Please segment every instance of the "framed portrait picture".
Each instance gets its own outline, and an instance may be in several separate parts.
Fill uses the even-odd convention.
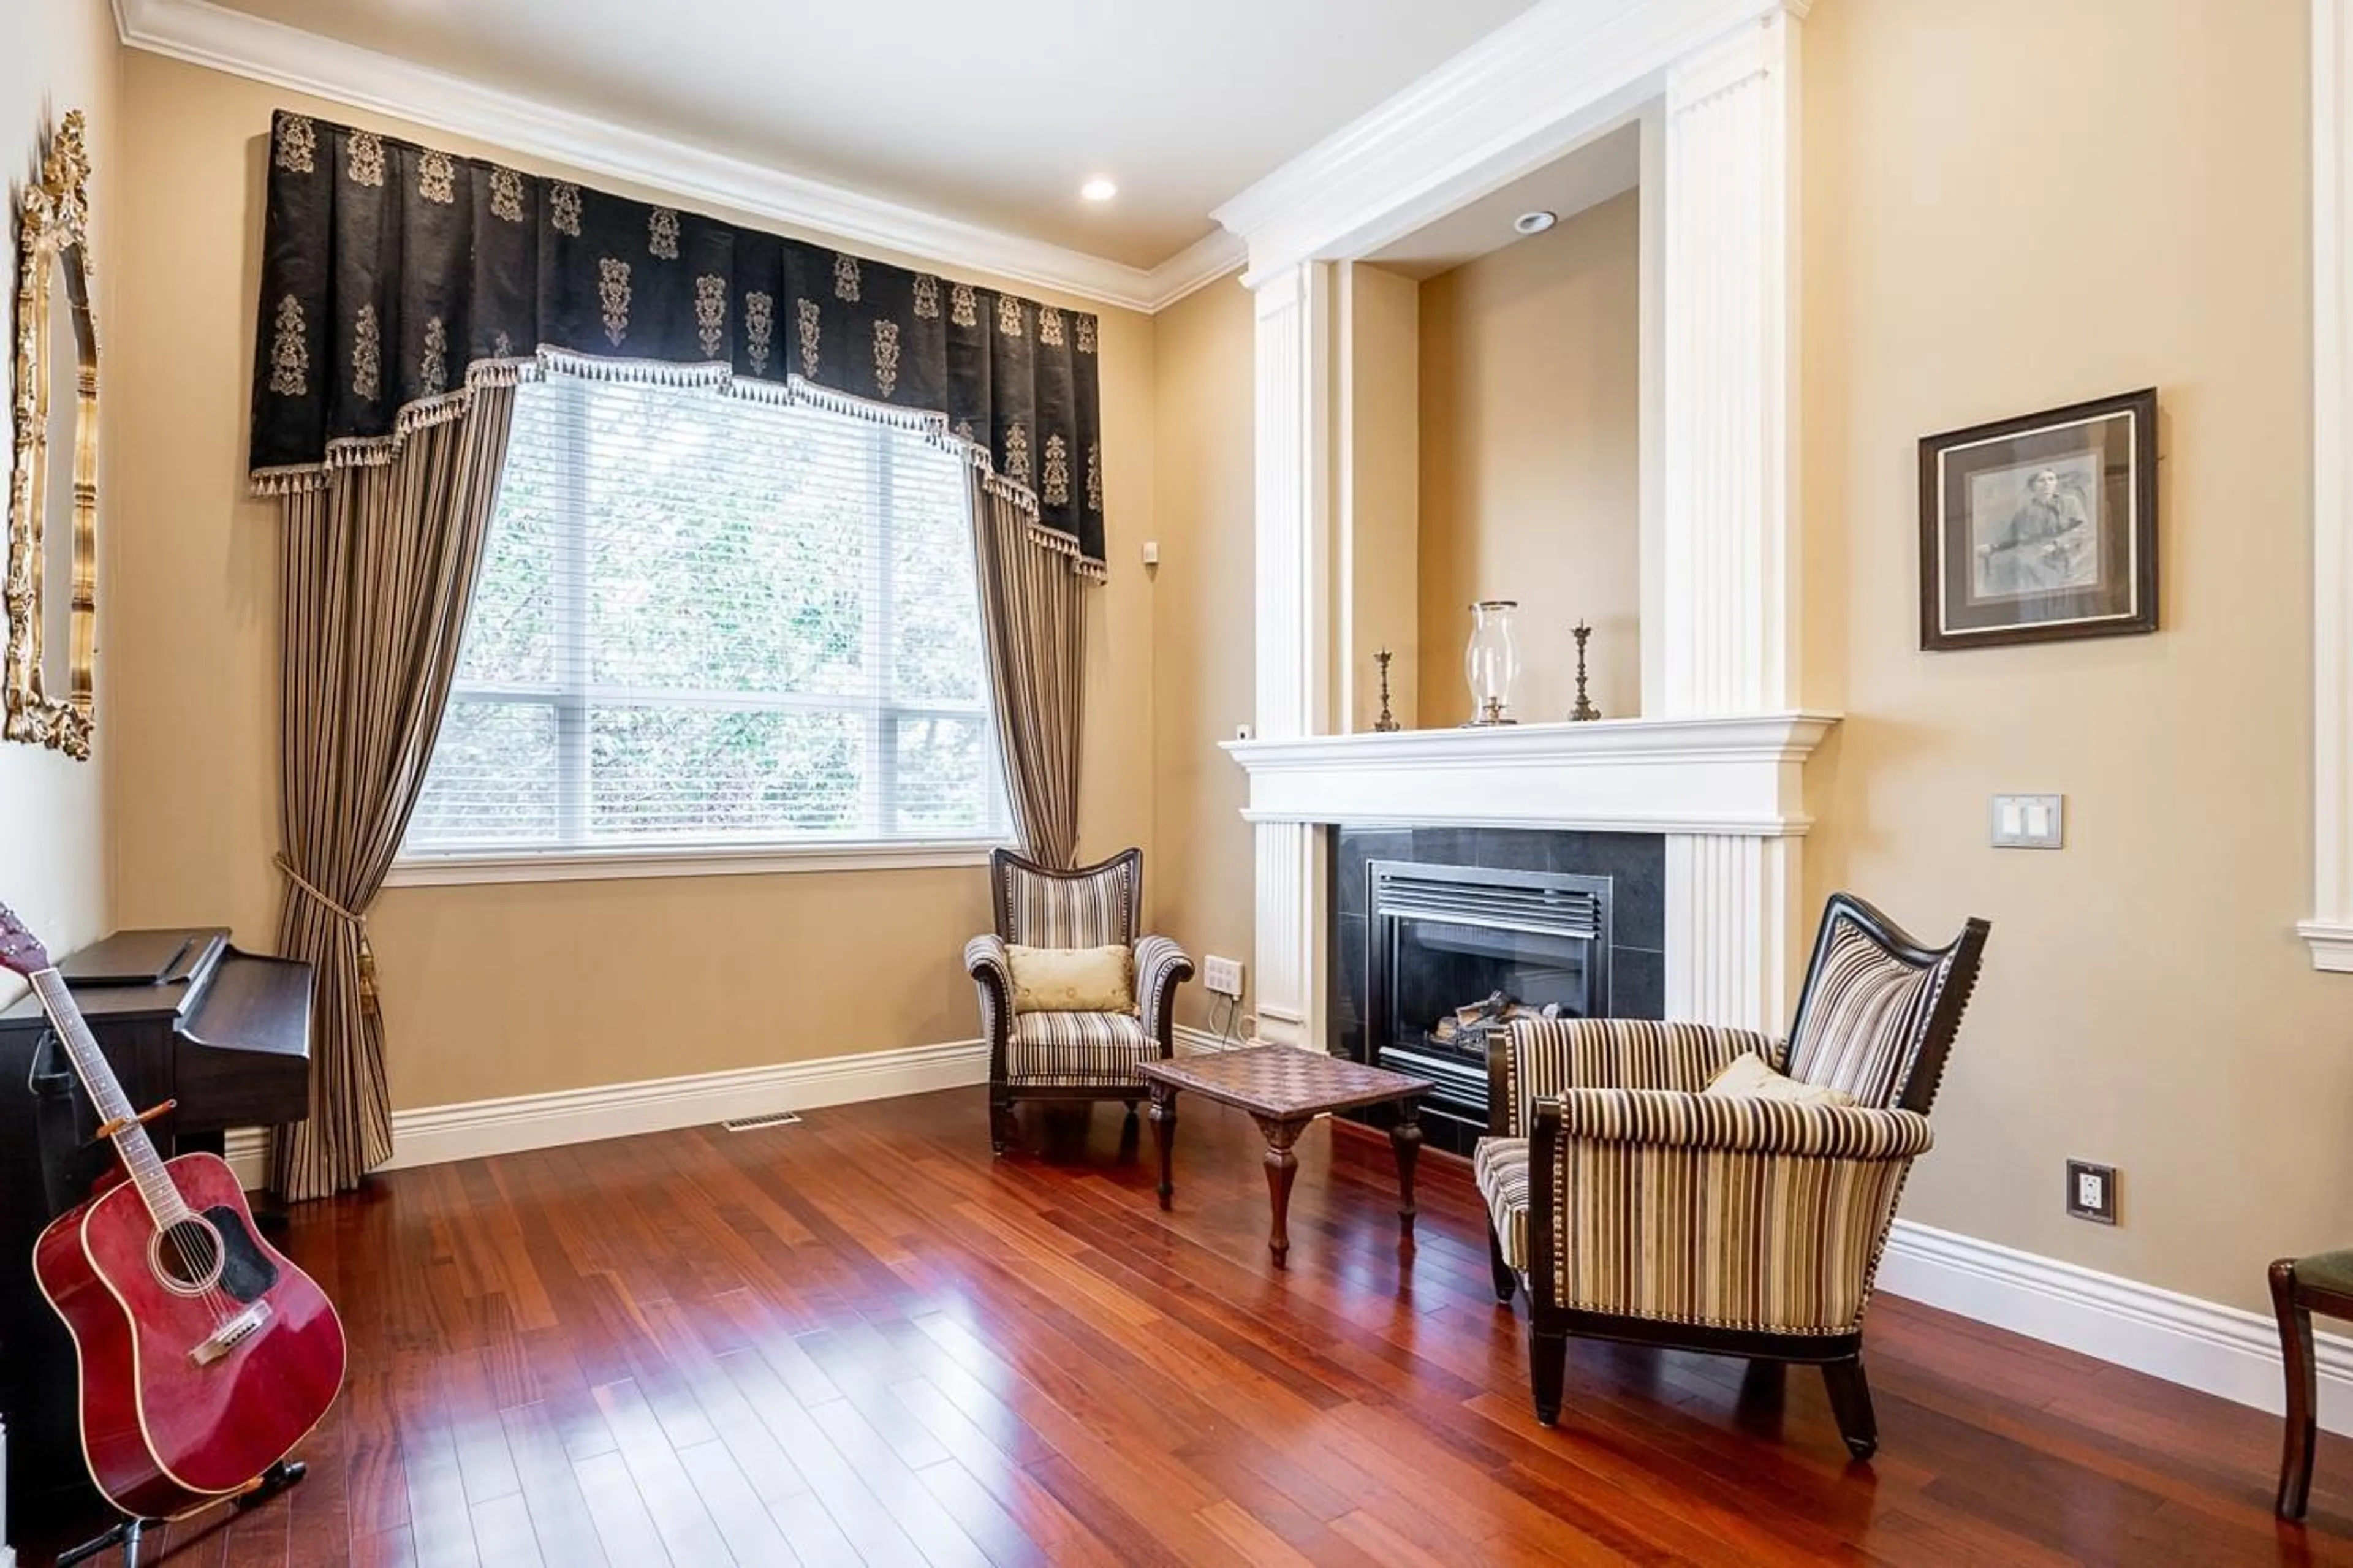
[[[1920,443],[1921,647],[1932,650],[2155,631],[2158,624],[2156,391],[2146,390],[1926,437]]]

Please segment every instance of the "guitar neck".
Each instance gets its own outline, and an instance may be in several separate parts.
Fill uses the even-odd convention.
[[[29,977],[37,997],[61,1041],[103,1124],[117,1128],[111,1139],[129,1175],[160,1229],[190,1216],[144,1127],[136,1121],[136,1114],[58,970],[52,966],[37,972]]]

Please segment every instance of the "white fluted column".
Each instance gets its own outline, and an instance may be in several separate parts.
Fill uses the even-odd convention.
[[[1310,261],[1254,280],[1256,310],[1255,728],[1261,739],[1291,739],[1325,732],[1328,723],[1331,542],[1330,267]],[[1256,925],[1254,1003],[1261,1038],[1323,1048],[1324,837],[1315,826],[1264,821],[1255,826]]]
[[[1658,658],[1664,687],[1651,712],[1668,718],[1774,713],[1799,707],[1796,259],[1798,68],[1801,7],[1790,7],[1732,34],[1671,68],[1663,118],[1662,479]],[[1802,921],[1799,838],[1673,834],[1667,842],[1667,1015],[1778,1031],[1787,1026]]]

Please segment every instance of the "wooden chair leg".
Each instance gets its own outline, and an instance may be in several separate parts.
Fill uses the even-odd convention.
[[[1536,1417],[1540,1425],[1550,1428],[1557,1425],[1565,1391],[1567,1333],[1546,1330],[1532,1325],[1530,1335],[1531,1379]]]
[[[2275,1511],[2282,1520],[2301,1520],[2306,1511],[2315,1456],[2316,1415],[2316,1367],[2309,1310],[2296,1302],[2293,1259],[2280,1259],[2270,1265],[2270,1286],[2281,1338],[2285,1384],[2285,1428]]]
[[[1845,1360],[1822,1363],[1830,1400],[1842,1438],[1855,1460],[1869,1460],[1875,1452],[1878,1441],[1874,1412],[1860,1353]]]
[[[1018,1131],[1011,1094],[992,1089],[990,1103],[990,1121],[993,1156],[1002,1156]]]
[[[1499,1236],[1491,1221],[1489,1227],[1492,1277],[1497,1303],[1508,1306],[1514,1300],[1519,1283],[1516,1272],[1504,1257]]]

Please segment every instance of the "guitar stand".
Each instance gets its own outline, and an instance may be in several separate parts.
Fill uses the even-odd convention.
[[[57,1568],[70,1568],[107,1550],[120,1546],[125,1568],[136,1568],[142,1532],[148,1526],[163,1524],[164,1521],[132,1518],[121,1521],[99,1536],[60,1553],[56,1560]]]
[[[164,1523],[162,1520],[132,1518],[122,1520],[101,1534],[57,1556],[55,1568],[70,1568],[112,1548],[121,1548],[123,1568],[137,1568],[142,1534],[148,1528]],[[281,1460],[271,1467],[235,1500],[234,1508],[240,1512],[260,1506],[301,1482],[307,1474],[307,1462],[300,1460]]]

